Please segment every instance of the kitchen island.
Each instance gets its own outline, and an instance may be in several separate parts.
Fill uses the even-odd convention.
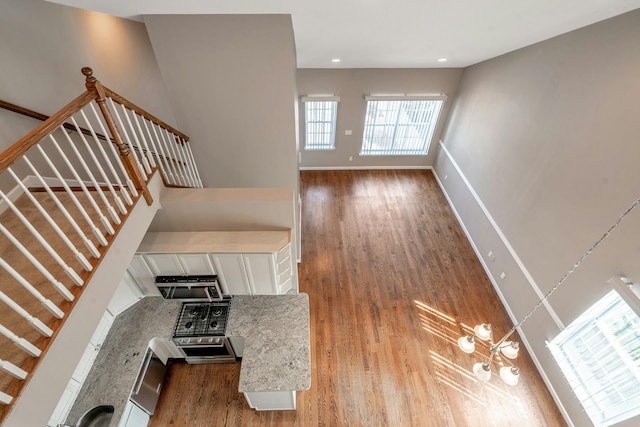
[[[295,409],[295,391],[310,388],[311,377],[309,310],[308,295],[303,294],[275,296],[235,296],[232,301],[227,328],[227,336],[244,337],[244,350],[239,383],[239,388],[254,409]],[[110,426],[117,426],[129,400],[129,396],[150,342],[154,338],[170,338],[181,304],[178,300],[168,301],[158,297],[146,297],[117,317],[76,400],[67,419],[66,424],[73,424],[88,410],[98,405],[114,405],[114,413]]]
[[[257,410],[272,410],[295,409],[295,392],[299,390],[308,390],[311,384],[310,330],[309,321],[309,301],[307,293],[277,296],[236,296],[233,301],[226,333],[229,337],[240,336],[244,338],[244,348],[238,390],[244,394],[250,406]]]

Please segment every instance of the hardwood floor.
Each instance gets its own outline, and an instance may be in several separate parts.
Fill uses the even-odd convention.
[[[507,315],[430,171],[310,171],[301,173],[302,213],[302,262],[299,266],[300,290],[310,295],[312,358],[312,388],[299,394],[297,411],[257,412],[249,408],[237,389],[240,364],[190,366],[176,362],[172,367],[151,426],[486,426],[562,426],[566,424],[524,348],[517,362],[521,370],[520,385],[508,387],[496,376],[488,383],[478,383],[470,372],[472,364],[483,359],[485,352],[468,355],[457,349],[456,339],[478,323],[489,320],[500,334],[511,326]]]

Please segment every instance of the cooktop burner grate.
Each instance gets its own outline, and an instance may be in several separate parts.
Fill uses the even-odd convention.
[[[183,304],[174,329],[174,338],[189,337],[224,336],[229,312],[229,301],[217,301],[215,302],[187,302]]]

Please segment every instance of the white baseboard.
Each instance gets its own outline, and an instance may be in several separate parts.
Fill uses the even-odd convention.
[[[431,166],[345,166],[308,166],[304,167],[302,166],[298,169],[303,170],[395,170],[431,170],[434,168]]]
[[[491,272],[482,255],[447,192],[435,169],[433,173],[440,188],[481,264],[493,286],[500,300],[512,322],[516,324],[520,321],[515,315],[508,304],[495,278]],[[518,328],[519,337],[526,348],[542,378],[546,385],[564,418],[571,427],[575,426],[574,425],[545,371],[521,328]],[[460,169],[444,146],[441,140],[440,144],[452,164],[476,201],[489,220],[494,229],[500,238],[504,237],[483,204],[475,192],[472,188]],[[550,309],[550,314],[557,324],[555,313],[550,307],[544,306]],[[511,254],[512,249],[511,246],[507,242],[506,246]],[[520,267],[521,262],[518,257],[514,259]],[[505,244],[506,238],[503,241]],[[535,286],[538,291],[540,290]]]

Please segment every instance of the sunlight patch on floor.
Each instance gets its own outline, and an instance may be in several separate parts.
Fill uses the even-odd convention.
[[[483,342],[473,354],[469,355],[469,368],[460,365],[434,351],[429,350],[430,357],[433,363],[435,375],[439,382],[462,394],[467,398],[486,408],[491,401],[484,401],[471,387],[475,389],[479,387],[486,391],[485,395],[492,395],[500,399],[503,405],[506,404],[505,411],[517,411],[519,419],[528,419],[528,415],[519,397],[509,392],[502,387],[494,385],[491,381],[500,381],[498,371],[504,364],[499,355],[494,358],[493,377],[489,382],[483,383],[476,378],[470,367],[476,362],[488,359],[489,351],[487,345]],[[424,330],[435,337],[454,347],[454,351],[459,351],[457,341],[462,335],[473,334],[473,327],[462,323],[447,314],[433,308],[420,301],[415,300],[414,302],[418,310],[418,318]]]

